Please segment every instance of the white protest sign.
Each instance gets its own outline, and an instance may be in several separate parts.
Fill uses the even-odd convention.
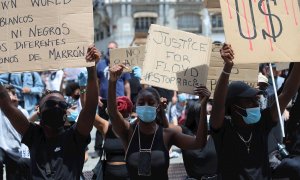
[[[177,91],[193,94],[194,87],[198,85],[206,84],[210,56],[211,54],[211,39],[182,31],[176,30],[161,26],[152,24],[149,30],[149,34],[146,47],[146,54],[143,66],[143,83],[154,86]]]
[[[93,34],[94,30],[93,25],[93,11],[92,0],[5,0],[1,0],[0,5],[1,12],[0,27],[0,72],[43,71],[41,70],[58,69],[66,67],[75,67],[92,66],[93,63],[85,63],[85,56],[89,45],[93,44]]]
[[[131,71],[131,70],[134,66],[138,66],[141,68],[142,68],[145,57],[145,46],[141,46],[137,47],[133,47],[123,48],[111,49],[110,52],[110,63],[111,65],[120,64],[124,64],[129,69],[124,69],[124,71]]]
[[[299,44],[300,40],[300,14],[297,0],[221,0],[222,15],[223,19],[226,38],[226,42],[231,43],[235,53],[235,64],[252,63],[275,62],[295,62],[300,61],[300,48]]]
[[[240,64],[238,65],[234,65],[232,69],[230,77],[230,81],[243,81],[249,85],[254,88],[256,88],[258,79],[259,65],[260,64]],[[220,54],[220,50],[222,46],[223,45],[212,45],[212,52],[211,56],[209,69],[208,74],[208,78],[206,86],[211,91],[213,96],[213,94],[218,80],[223,70],[224,64],[223,60]]]

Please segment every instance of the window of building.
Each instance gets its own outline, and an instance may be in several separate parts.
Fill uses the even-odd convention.
[[[139,18],[135,18],[135,31],[138,32],[148,32],[148,30],[151,24],[155,24],[156,22],[156,18],[152,17],[137,17]]]
[[[178,18],[178,28],[182,30],[188,31],[196,33],[201,33],[202,31],[202,22],[200,16],[196,14],[183,14],[185,15],[180,15]]]
[[[211,19],[212,23],[211,21],[212,27],[212,31],[215,32],[222,32],[224,31],[223,27],[223,23],[221,14],[214,14],[216,15],[212,15]]]

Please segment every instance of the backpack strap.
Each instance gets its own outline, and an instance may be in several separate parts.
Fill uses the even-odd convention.
[[[11,84],[11,73],[8,73],[8,84]]]
[[[35,87],[35,76],[34,72],[31,72],[32,79],[33,83],[33,87]],[[21,73],[21,80],[23,86],[24,80],[24,73]]]

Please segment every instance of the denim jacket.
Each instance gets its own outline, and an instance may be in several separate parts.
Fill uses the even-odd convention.
[[[16,89],[17,96],[19,100],[24,102],[24,109],[26,109],[30,116],[34,111],[35,106],[38,102],[38,100],[37,96],[40,96],[44,90],[44,85],[42,81],[41,76],[36,72],[26,72],[22,73],[11,73],[10,82],[10,84],[14,86]],[[9,73],[4,73],[6,74],[0,74],[0,82],[7,84],[9,83]],[[26,94],[22,94],[22,90],[25,86],[31,89],[30,93]],[[34,75],[34,78],[31,76]],[[23,77],[22,79],[22,75],[23,73]],[[35,82],[32,81],[34,80]]]

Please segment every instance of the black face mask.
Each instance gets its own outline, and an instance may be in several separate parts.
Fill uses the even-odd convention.
[[[76,100],[78,100],[80,97],[80,95],[75,95],[72,97]]]
[[[65,113],[64,110],[58,107],[54,107],[45,111],[41,114],[41,124],[42,126],[45,125],[53,129],[53,130],[57,130],[63,127],[65,122],[64,115],[65,117]]]

